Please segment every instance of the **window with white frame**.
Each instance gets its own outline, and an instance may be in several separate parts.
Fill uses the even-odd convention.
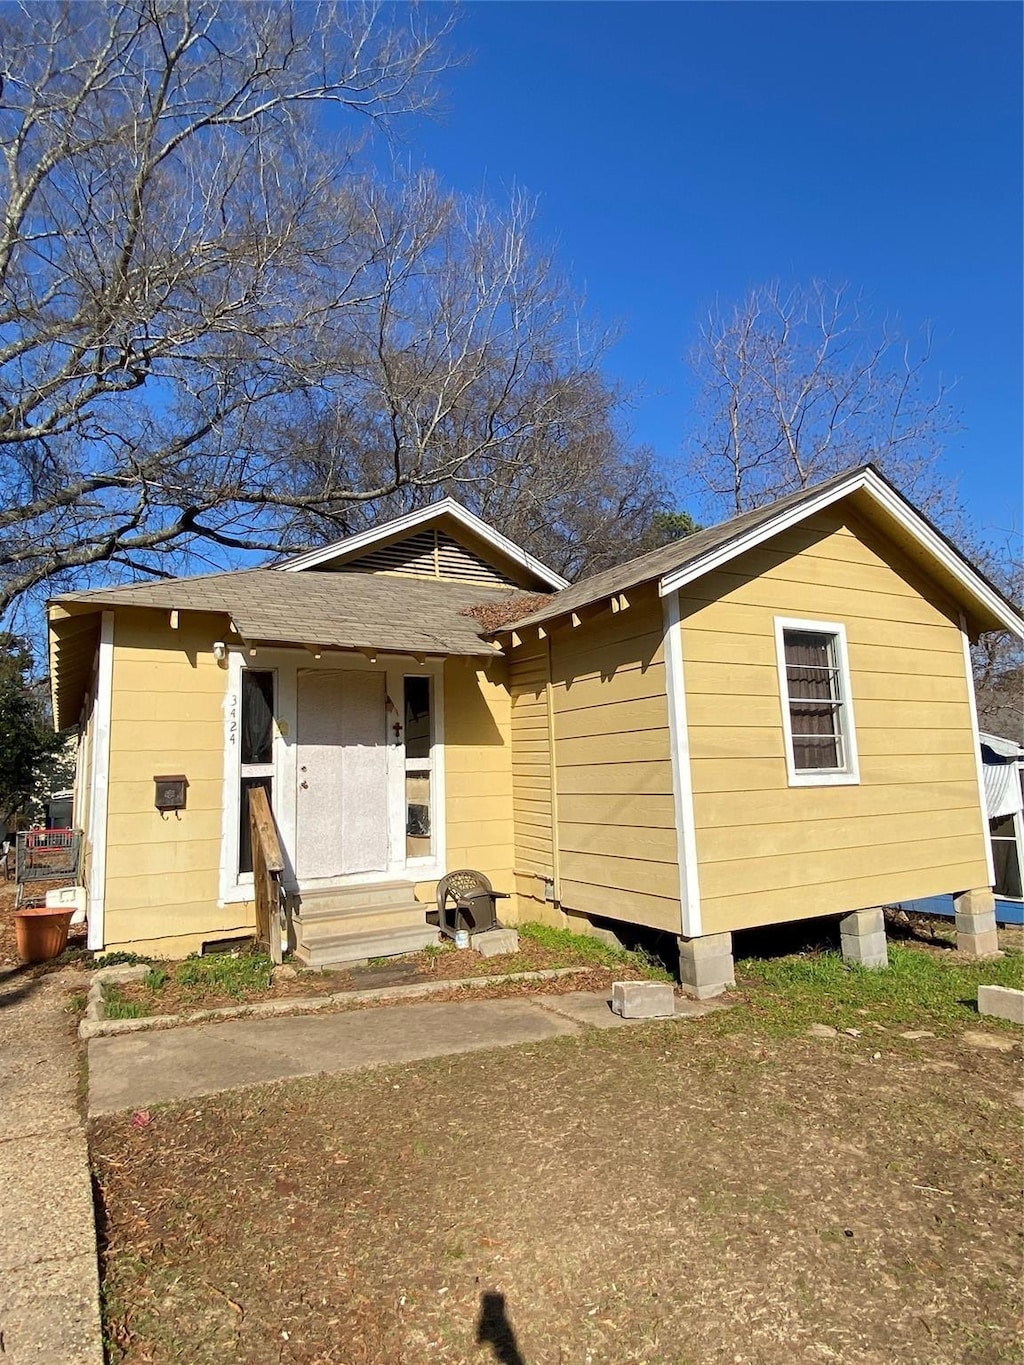
[[[776,639],[789,777],[792,785],[826,785],[834,783],[854,783],[859,781],[845,632],[840,624],[776,619]]]
[[[432,681],[429,676],[406,676],[404,682],[405,789],[406,797],[406,859],[429,858],[434,850],[431,817],[433,734]]]
[[[272,804],[273,798],[273,747],[274,675],[272,671],[246,668],[241,673],[240,778],[239,807],[238,874],[251,874],[253,869],[248,793],[255,787],[264,787]]]

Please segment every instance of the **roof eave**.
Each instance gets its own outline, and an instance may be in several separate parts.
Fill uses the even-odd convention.
[[[917,544],[938,562],[957,586],[961,603],[972,611],[981,630],[1004,629],[1024,639],[1024,619],[993,585],[989,583],[929,521],[919,513],[872,466],[852,472],[849,478],[804,501],[676,570],[661,576],[658,593],[663,596],[682,588],[758,545],[854,493],[861,492],[900,524]]]

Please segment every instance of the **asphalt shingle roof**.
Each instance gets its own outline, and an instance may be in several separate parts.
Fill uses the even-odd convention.
[[[509,591],[450,581],[349,573],[305,571],[294,573],[264,568],[66,594],[54,600],[60,605],[87,604],[102,607],[147,607],[220,613],[230,616],[244,640],[261,643],[303,644],[342,648],[377,649],[398,653],[490,656],[496,648],[483,638],[484,628],[473,617],[461,614],[465,608],[493,600],[508,601]]]
[[[808,500],[850,479],[851,470],[837,476],[716,525],[697,532],[571,585],[555,594],[548,605],[516,622],[514,628],[538,624],[636,587],[693,562],[705,555]]]

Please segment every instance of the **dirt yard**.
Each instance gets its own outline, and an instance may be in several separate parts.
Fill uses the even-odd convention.
[[[798,1363],[978,1365],[1019,1360],[1022,1247],[1020,1048],[1011,1029],[971,1019],[953,992],[918,1029],[881,1024],[886,1004],[837,1003],[834,1025],[856,1016],[862,1027],[814,1038],[738,1009],[693,1023],[652,1025],[380,1071],[271,1087],[93,1123],[91,1147],[106,1220],[105,1303],[113,1362],[168,1364],[401,1365],[498,1361],[505,1365],[787,1365]],[[919,975],[931,961],[910,948]]]

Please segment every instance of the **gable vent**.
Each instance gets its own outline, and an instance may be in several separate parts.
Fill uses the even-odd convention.
[[[518,586],[514,580],[474,554],[445,533],[435,528],[407,537],[338,566],[339,571],[439,579],[493,586]]]

